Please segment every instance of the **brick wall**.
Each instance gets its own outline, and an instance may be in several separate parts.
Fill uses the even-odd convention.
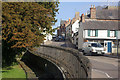
[[[93,6],[95,7],[91,6],[90,11],[90,17],[91,19],[95,19],[96,17],[96,10],[95,6]]]

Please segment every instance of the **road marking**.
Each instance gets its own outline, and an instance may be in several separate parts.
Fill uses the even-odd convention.
[[[96,69],[92,69],[92,71],[95,71],[100,72],[106,75],[108,78],[113,78],[107,73]]]

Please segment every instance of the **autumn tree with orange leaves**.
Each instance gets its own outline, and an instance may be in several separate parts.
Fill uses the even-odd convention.
[[[10,64],[14,61],[15,61],[16,54],[21,54],[21,52],[26,50],[26,48],[28,49],[32,49],[37,46],[39,46],[43,41],[45,36],[46,35],[42,33],[45,31],[52,34],[53,29],[52,28],[51,26],[54,25],[57,20],[55,19],[56,13],[57,11],[58,13],[58,2],[38,2],[40,3],[34,2],[3,2],[2,5],[2,52],[3,64]]]

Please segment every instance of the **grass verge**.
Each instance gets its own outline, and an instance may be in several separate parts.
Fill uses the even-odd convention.
[[[21,67],[20,65],[15,65],[13,66],[12,66],[5,68],[2,69],[2,78],[22,78],[26,79],[26,75],[24,71]]]

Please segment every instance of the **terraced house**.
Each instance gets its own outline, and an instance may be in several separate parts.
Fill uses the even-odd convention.
[[[70,23],[71,21],[69,17],[69,20],[61,20],[59,28],[57,30],[57,36],[61,36],[65,38],[66,34],[66,28]]]
[[[117,43],[117,39],[118,40],[120,41],[120,30],[119,25],[118,27],[120,21],[118,15],[118,7],[112,6],[108,6],[104,8],[98,9],[95,8],[95,6],[91,6],[90,10],[90,14],[85,15],[83,14],[82,14],[80,23],[78,24],[80,24],[78,33],[74,38],[74,39],[76,42],[76,47],[78,47],[78,49],[81,49],[84,42],[97,42],[101,43],[105,48],[106,46],[106,53],[110,52],[111,53],[115,53],[116,51],[117,50],[112,48],[116,47]]]
[[[79,14],[81,13],[77,12],[76,11],[75,16],[72,20],[68,20],[71,22],[66,26],[66,39],[68,39],[72,42],[75,43],[73,42],[74,40],[73,39],[75,38],[73,38],[76,32],[78,32],[79,26],[80,18]]]

